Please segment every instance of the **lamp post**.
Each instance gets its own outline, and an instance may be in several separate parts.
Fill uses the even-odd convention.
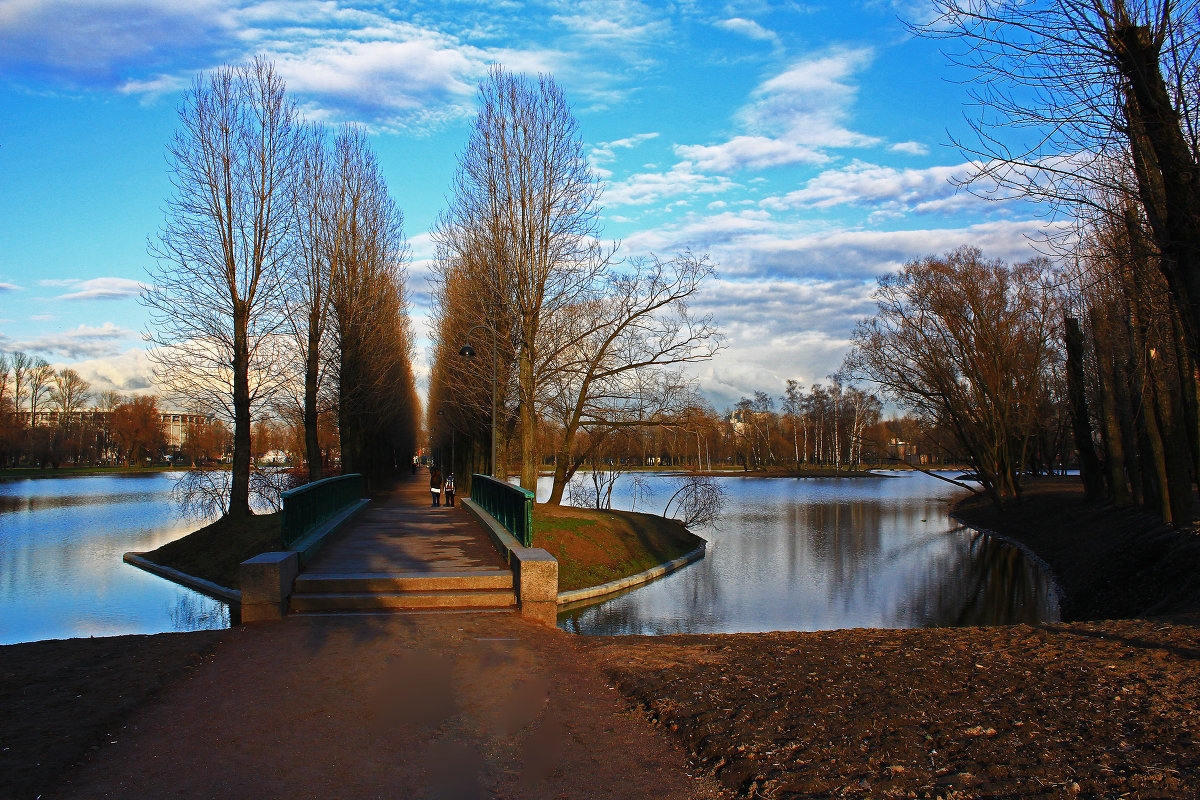
[[[478,329],[488,330],[492,336],[492,357],[491,416],[490,469],[492,477],[497,477],[497,464],[496,451],[497,441],[496,430],[497,416],[496,412],[497,404],[497,369],[496,332],[491,326],[484,324],[473,326],[467,333],[467,342],[459,351],[460,357],[469,358],[475,358],[476,352],[470,345],[471,334]]]

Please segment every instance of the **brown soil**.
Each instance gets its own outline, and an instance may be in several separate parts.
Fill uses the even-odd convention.
[[[677,521],[650,514],[607,510],[602,511],[562,506],[537,505],[534,509],[534,545],[548,550],[559,562],[559,590],[564,591],[595,586],[636,574],[691,552],[704,541]]]
[[[220,632],[206,632],[43,641],[0,647],[0,798],[34,798],[59,777],[63,770],[90,753],[122,737],[121,729],[131,712],[189,668],[198,665],[220,636]]]
[[[1114,619],[1178,614],[1200,611],[1200,539],[1194,523],[1184,531],[1165,525],[1155,515],[1137,509],[1085,503],[1078,477],[1027,481],[1022,502],[1010,504],[1001,512],[983,497],[972,497],[955,505],[954,514],[969,525],[994,532],[1025,545],[1048,564],[1063,592],[1063,620]]]
[[[145,554],[148,560],[232,589],[240,588],[238,573],[241,562],[265,552],[280,550],[281,513],[255,515],[236,521],[224,518]]]
[[[1118,622],[1093,625],[916,630],[651,637],[593,640],[589,648],[618,685],[655,722],[682,740],[696,763],[743,797],[970,798],[1195,798],[1200,779],[1196,711],[1200,706],[1200,628],[1166,623]]]

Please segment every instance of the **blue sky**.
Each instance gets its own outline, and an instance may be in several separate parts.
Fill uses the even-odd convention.
[[[569,1],[412,3],[192,0],[0,0],[0,350],[23,349],[76,368],[100,389],[136,390],[152,385],[141,336],[148,323],[137,298],[149,264],[145,243],[162,222],[161,206],[169,191],[164,153],[183,88],[202,70],[263,54],[272,59],[309,117],[366,124],[413,244],[410,289],[417,332],[427,333],[429,229],[442,205],[472,118],[475,87],[492,62],[516,71],[552,73],[574,105],[594,168],[605,181],[603,229],[629,256],[652,252],[668,256],[686,247],[714,258],[721,273],[693,306],[713,313],[729,337],[727,350],[695,372],[718,409],[760,388],[778,396],[789,377],[811,385],[839,366],[855,321],[870,313],[874,278],[913,258],[971,243],[992,257],[1022,260],[1035,255],[1030,242],[1048,223],[1028,204],[989,202],[955,189],[950,179],[971,169],[949,139],[967,134],[967,76],[953,72],[935,42],[912,37],[901,22],[929,14],[923,2],[669,3]],[[417,372],[428,372],[423,344]]]

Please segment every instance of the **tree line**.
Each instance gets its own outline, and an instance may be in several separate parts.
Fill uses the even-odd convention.
[[[249,514],[253,423],[270,415],[303,427],[307,478],[314,481],[334,471],[333,450],[336,442],[342,472],[361,472],[372,490],[407,462],[415,448],[419,407],[412,368],[413,339],[409,323],[403,221],[363,129],[349,124],[334,131],[303,119],[272,63],[258,57],[249,64],[221,67],[196,78],[179,108],[179,127],[168,149],[173,192],[166,202],[166,221],[149,248],[156,261],[143,299],[150,312],[155,376],[173,402],[223,421],[232,429],[231,475],[218,506],[232,517]]]
[[[453,456],[452,470],[465,477],[476,471],[505,476],[510,464],[519,469],[521,486],[533,490],[542,461],[538,437],[551,425],[557,432],[550,503],[559,503],[575,470],[611,436],[676,418],[698,401],[695,385],[681,367],[713,357],[723,343],[712,317],[693,313],[687,303],[716,269],[706,256],[685,252],[669,257],[624,258],[616,245],[603,245],[598,221],[602,184],[588,165],[577,123],[559,86],[548,76],[526,77],[495,66],[479,87],[477,114],[456,171],[449,203],[434,228],[433,351],[427,424],[433,449]]]
[[[162,462],[172,454],[184,463],[200,466],[219,460],[227,451],[228,431],[218,420],[191,419],[181,426],[183,435],[177,446],[170,449],[164,425],[164,411],[155,395],[128,396],[114,391],[93,392],[91,385],[68,366],[55,370],[44,360],[20,351],[0,354],[0,469],[22,465],[43,468],[57,468],[63,465],[141,465],[147,462]]]

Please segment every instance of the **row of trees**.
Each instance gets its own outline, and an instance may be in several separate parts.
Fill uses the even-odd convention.
[[[602,246],[598,221],[601,184],[588,165],[577,123],[559,87],[549,76],[525,77],[495,67],[480,86],[478,112],[456,174],[449,206],[436,225],[433,306],[434,343],[428,420],[432,446],[455,456],[454,471],[464,475],[481,470],[504,476],[509,462],[520,464],[521,486],[533,490],[540,462],[539,433],[547,423],[558,431],[551,503],[559,503],[574,472],[611,434],[676,418],[697,403],[693,383],[679,367],[709,358],[721,347],[721,337],[710,317],[693,315],[686,304],[715,269],[706,257],[682,253],[673,258],[620,259],[615,246]],[[494,415],[496,457],[490,456]]]
[[[320,479],[329,465],[330,437],[321,430],[336,419],[343,471],[363,473],[372,488],[405,463],[414,450],[419,406],[412,369],[413,341],[408,319],[404,264],[408,254],[401,219],[363,130],[348,125],[335,133],[303,120],[271,63],[260,58],[247,65],[221,67],[196,79],[179,109],[180,126],[169,148],[174,193],[167,201],[166,223],[149,249],[157,261],[144,300],[150,310],[155,375],[174,401],[227,422],[233,430],[232,465],[227,513],[234,517],[249,513],[252,420],[271,414],[302,424],[309,479]]]

